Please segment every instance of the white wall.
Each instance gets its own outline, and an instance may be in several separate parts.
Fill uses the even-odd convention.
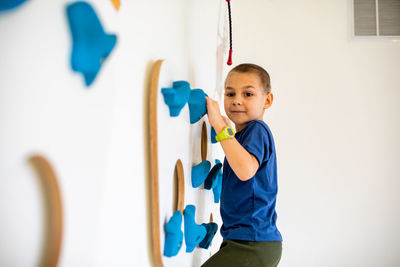
[[[233,1],[235,63],[254,62],[266,67],[271,76],[275,102],[264,118],[274,133],[277,150],[279,190],[278,199],[278,225],[284,237],[282,266],[399,266],[400,220],[400,179],[400,82],[400,43],[392,40],[355,39],[351,37],[351,1],[255,1],[251,4],[247,1]]]
[[[60,266],[150,266],[148,183],[148,172],[146,168],[146,102],[150,70],[154,61],[160,58],[166,59],[161,78],[162,85],[176,79],[188,79],[194,88],[202,88],[212,96],[215,86],[215,69],[216,37],[220,2],[179,0],[123,1],[119,12],[115,12],[109,0],[91,1],[102,21],[105,31],[118,34],[117,45],[90,89],[84,87],[81,75],[71,71],[69,64],[71,42],[64,12],[67,1],[31,0],[13,13],[0,14],[0,234],[0,266],[32,266],[37,264],[41,250],[43,217],[41,194],[38,182],[25,160],[33,152],[42,153],[50,159],[57,172],[63,196],[65,227]],[[278,224],[284,239],[282,266],[399,266],[398,246],[400,237],[399,181],[400,135],[399,119],[400,43],[389,40],[355,39],[351,37],[350,1],[254,1],[232,0],[234,63],[253,62],[264,66],[271,75],[275,102],[264,118],[274,134],[277,148],[279,181],[278,210]],[[170,177],[177,157],[183,159],[186,182],[185,204],[195,203],[198,207],[197,223],[207,221],[211,210],[219,223],[218,205],[212,204],[212,192],[190,188],[190,166],[199,161],[199,139],[201,123],[189,126],[186,105],[180,117],[172,119],[166,116],[166,108],[159,97],[159,128],[168,133],[160,137],[160,167],[163,171],[160,220],[165,221],[172,213]],[[184,246],[177,257],[165,260],[166,266],[198,266],[218,249],[221,238],[218,234],[210,251],[196,249],[193,254],[184,253]],[[209,145],[209,160],[221,154],[217,145]]]

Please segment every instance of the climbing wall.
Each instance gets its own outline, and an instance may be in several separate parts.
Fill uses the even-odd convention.
[[[101,65],[80,66],[73,58],[75,51],[80,51],[77,37],[83,26],[69,16],[67,10],[75,1],[46,1],[28,0],[11,10],[0,14],[0,33],[2,37],[0,71],[0,178],[0,232],[3,237],[0,243],[0,266],[37,266],[44,256],[49,222],[44,219],[48,211],[45,192],[38,176],[27,160],[33,155],[41,155],[51,163],[60,189],[63,222],[61,244],[58,266],[149,266],[153,265],[151,243],[150,192],[148,166],[147,128],[148,116],[146,112],[151,69],[157,59],[165,59],[165,64],[160,77],[160,87],[170,87],[173,80],[187,80],[195,88],[201,88],[209,95],[214,97],[216,88],[216,56],[219,4],[212,1],[197,3],[178,0],[166,3],[159,1],[86,1],[93,11],[101,27],[97,27],[98,36],[115,36],[115,43],[89,52],[97,55],[93,62]],[[195,220],[197,224],[210,221],[210,212],[220,227],[218,204],[214,204],[212,191],[192,187],[190,183],[191,167],[201,161],[201,131],[204,118],[196,124],[190,125],[187,105],[178,118],[171,118],[159,92],[158,112],[160,177],[160,245],[163,250],[165,234],[163,227],[173,212],[174,187],[173,176],[176,159],[181,158],[185,177],[185,205],[192,204],[196,206]],[[185,253],[185,242],[177,256],[163,259],[165,266],[198,266],[218,249],[221,239],[218,232],[208,250],[196,248],[190,253]],[[215,145],[208,144],[208,157],[212,161],[219,152]]]
[[[198,121],[191,123],[189,104],[184,105],[178,116],[174,117],[170,117],[170,111],[161,93],[161,89],[171,87],[174,81],[180,80],[178,75],[174,74],[174,69],[180,66],[173,66],[165,60],[160,70],[159,83],[157,96],[158,100],[157,111],[158,126],[159,176],[159,182],[160,216],[159,220],[161,237],[160,241],[162,254],[164,250],[166,232],[164,230],[164,226],[168,221],[176,209],[175,203],[178,193],[176,189],[175,174],[175,164],[179,158],[182,162],[185,180],[184,183],[184,206],[191,205],[195,206],[195,223],[199,225],[210,222],[210,215],[218,220],[219,216],[219,205],[214,203],[214,198],[213,191],[209,190],[205,190],[203,185],[194,187],[193,184],[192,168],[196,165],[203,161],[202,152],[202,128],[204,123],[206,127],[206,133],[210,133],[210,129],[206,116],[202,116]],[[186,238],[183,238],[182,246],[177,255],[169,258],[163,256],[163,261],[168,266],[173,266],[178,263],[183,265],[187,261],[194,260],[198,262],[203,261],[218,249],[219,241],[214,241],[214,247],[207,249],[196,248],[195,250],[189,249],[186,243]],[[208,138],[203,139],[203,144],[206,148],[204,157],[210,160],[217,154],[208,134]],[[185,228],[186,218],[180,229],[188,236],[196,234],[196,229],[189,228]],[[191,253],[185,253],[188,248]]]

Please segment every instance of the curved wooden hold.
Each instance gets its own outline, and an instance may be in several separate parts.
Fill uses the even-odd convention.
[[[158,165],[158,143],[157,120],[157,101],[159,78],[160,71],[163,60],[157,60],[154,65],[152,70],[151,77],[149,99],[149,112],[150,156],[150,168],[151,190],[151,208],[152,246],[153,260],[156,267],[163,267],[160,243],[160,233],[159,210],[159,188]]]
[[[201,141],[201,155],[202,161],[205,161],[207,156],[207,128],[205,123],[204,121],[202,126]]]
[[[214,214],[210,213],[209,223],[213,223],[214,222],[213,219],[213,215]],[[210,246],[212,246],[212,240],[210,243]]]
[[[44,188],[47,211],[47,225],[48,231],[46,235],[46,239],[45,248],[41,264],[40,266],[51,267],[56,267],[59,259],[61,249],[63,225],[62,206],[61,194],[55,173],[49,162],[43,156],[37,155],[32,155],[28,160],[34,168],[39,176]]]
[[[115,9],[118,11],[120,7],[120,0],[111,0],[112,3]]]
[[[185,193],[184,184],[184,174],[183,167],[182,163],[180,159],[178,159],[175,166],[175,172],[177,180],[177,197],[176,210],[180,210],[183,215],[184,207],[184,191]]]

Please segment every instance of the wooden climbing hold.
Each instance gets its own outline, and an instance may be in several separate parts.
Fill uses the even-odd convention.
[[[61,248],[62,239],[63,221],[62,203],[60,191],[55,172],[47,159],[39,155],[34,155],[29,157],[28,161],[33,167],[41,180],[44,190],[47,209],[46,223],[47,223],[46,229],[48,229],[46,234],[45,249],[40,266],[51,267],[56,267],[59,259]]]
[[[182,163],[180,159],[178,159],[175,166],[175,171],[177,182],[177,195],[176,210],[179,210],[182,214],[184,210],[184,191],[185,193],[184,184],[184,174],[183,167]]]
[[[205,123],[204,121],[202,126],[201,141],[201,155],[202,161],[205,161],[207,156],[207,128]]]
[[[159,77],[161,66],[164,60],[157,60],[153,67],[151,75],[149,99],[149,131],[150,139],[149,137],[150,145],[150,165],[151,203],[151,221],[152,251],[154,263],[156,267],[163,267],[163,263],[162,258],[160,244],[160,232],[159,209],[159,187],[158,164],[158,143],[157,120],[157,99],[159,83]]]
[[[120,0],[111,0],[112,3],[117,11],[119,10],[120,6]]]

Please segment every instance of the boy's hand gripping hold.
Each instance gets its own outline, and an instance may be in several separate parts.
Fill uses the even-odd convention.
[[[208,97],[206,97],[207,103],[207,113],[210,124],[215,130],[217,134],[218,133],[221,132],[225,127],[230,126],[230,124],[229,119],[221,115],[218,102]]]

